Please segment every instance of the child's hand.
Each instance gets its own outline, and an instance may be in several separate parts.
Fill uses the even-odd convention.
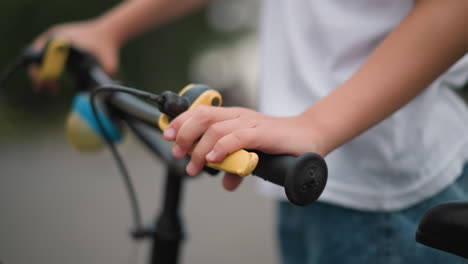
[[[109,74],[113,74],[117,71],[119,58],[118,55],[119,43],[115,40],[104,26],[101,26],[98,20],[94,21],[78,22],[58,25],[51,28],[37,37],[33,44],[34,49],[39,50],[43,48],[46,43],[51,37],[58,36],[66,37],[77,47],[95,56],[105,72]],[[32,80],[34,89],[38,91],[43,90],[49,90],[54,91],[58,89],[57,83],[53,82],[45,83],[39,81],[37,77],[38,70],[37,66],[31,66],[29,70],[29,74]]]
[[[313,132],[308,129],[302,116],[288,117],[281,118],[268,116],[248,109],[235,107],[231,108],[204,106],[198,106],[193,109],[185,112],[173,120],[164,132],[164,137],[170,141],[175,141],[172,151],[175,157],[180,158],[186,156],[194,143],[198,142],[191,155],[191,159],[186,169],[187,173],[193,176],[200,172],[206,162],[216,163],[221,161],[229,154],[240,149],[254,149],[273,154],[287,154],[298,155],[308,152],[317,152],[316,139]],[[229,190],[234,190],[239,184],[241,179],[238,175],[227,174],[222,185]]]

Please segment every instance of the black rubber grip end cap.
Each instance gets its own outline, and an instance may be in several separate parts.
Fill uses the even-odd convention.
[[[302,206],[307,205],[317,200],[320,196],[325,188],[328,177],[328,169],[325,160],[320,155],[313,153],[307,153],[300,156],[292,168],[289,169],[284,184],[286,195],[289,201],[296,205]]]

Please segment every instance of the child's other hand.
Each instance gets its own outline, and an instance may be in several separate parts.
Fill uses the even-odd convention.
[[[119,45],[118,41],[114,39],[107,28],[97,20],[90,21],[63,24],[52,27],[34,40],[33,44],[33,48],[37,50],[42,49],[49,39],[54,36],[61,36],[69,39],[77,47],[95,56],[105,72],[109,74],[113,74],[117,71],[119,58],[118,55]],[[29,70],[29,74],[32,81],[34,89],[38,91],[44,90],[55,91],[59,88],[56,82],[49,82],[45,83],[38,80],[37,76],[38,72],[38,66],[31,66]]]
[[[298,155],[308,152],[317,152],[316,139],[313,132],[308,129],[303,116],[285,117],[272,117],[248,109],[235,107],[222,107],[198,106],[193,109],[185,112],[173,120],[164,132],[165,140],[175,141],[172,151],[175,157],[180,158],[186,156],[193,144],[198,141],[196,146],[191,155],[191,159],[186,169],[187,173],[193,176],[200,172],[206,162],[216,163],[221,161],[229,154],[240,149],[253,149],[272,154],[287,154]],[[228,190],[233,190],[241,183],[241,177],[227,173],[223,181],[224,187]]]

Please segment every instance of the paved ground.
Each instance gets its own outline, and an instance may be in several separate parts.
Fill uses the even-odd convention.
[[[9,142],[4,137],[0,142],[0,264],[35,264],[132,263],[145,263],[148,243],[132,243],[127,234],[131,227],[130,211],[126,195],[115,165],[107,151],[91,155],[85,155],[74,152],[61,134],[49,134],[27,139],[21,142]],[[276,263],[273,233],[273,206],[272,202],[256,194],[253,179],[247,179],[241,190],[230,194],[220,188],[220,177],[214,178],[205,175],[188,182],[185,189],[183,215],[186,220],[189,236],[183,249],[182,263],[224,263]],[[134,141],[128,140],[121,149],[136,183],[145,218],[150,221],[159,206],[162,186],[163,166]]]

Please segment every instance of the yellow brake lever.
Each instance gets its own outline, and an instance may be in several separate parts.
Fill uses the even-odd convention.
[[[70,42],[68,39],[60,37],[55,37],[49,41],[46,47],[43,55],[42,62],[39,69],[38,77],[39,81],[44,82],[54,81],[58,79],[65,69],[66,64],[70,48]]]
[[[206,163],[207,166],[212,168],[245,177],[253,172],[257,165],[259,159],[257,154],[253,152],[248,152],[245,150],[241,149],[230,154],[222,161],[218,163]],[[213,89],[211,89],[203,85],[196,85],[192,84],[187,86],[181,91],[180,90],[179,95],[189,99],[191,103],[190,109],[196,106],[200,105],[221,106],[222,102],[222,98],[219,92]],[[163,113],[158,120],[158,124],[161,130],[164,131],[170,123],[170,117]],[[195,148],[196,144],[191,148]]]

